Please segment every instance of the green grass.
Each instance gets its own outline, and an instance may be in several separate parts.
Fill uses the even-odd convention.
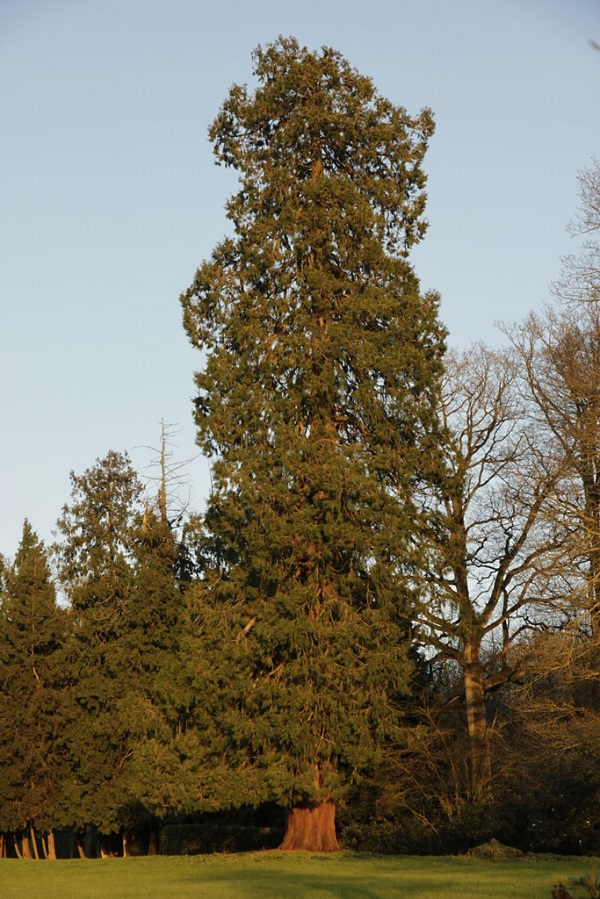
[[[434,896],[444,899],[550,899],[551,886],[559,879],[584,873],[591,865],[586,859],[535,859],[520,861],[491,861],[462,857],[376,857],[345,853],[330,855],[283,854],[276,851],[250,854],[93,860],[26,861],[0,860],[0,899],[181,899],[205,897],[212,899],[348,899],[429,899]]]

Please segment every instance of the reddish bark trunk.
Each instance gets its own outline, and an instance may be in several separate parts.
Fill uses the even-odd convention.
[[[287,851],[335,852],[340,849],[335,830],[335,804],[331,801],[325,801],[317,806],[307,806],[294,808],[290,811],[285,836],[280,848]]]

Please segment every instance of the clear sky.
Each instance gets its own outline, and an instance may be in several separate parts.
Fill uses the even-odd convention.
[[[600,39],[600,0],[304,0],[303,4],[274,0],[204,2],[187,0],[0,0],[0,284],[1,334],[0,553],[14,555],[25,516],[46,541],[70,492],[69,471],[81,472],[110,449],[128,451],[139,470],[153,457],[145,447],[158,445],[160,419],[179,426],[175,455],[180,461],[196,455],[192,419],[193,372],[201,360],[186,342],[177,299],[228,227],[222,207],[234,186],[233,175],[214,166],[206,131],[232,83],[251,81],[251,50],[282,35],[293,35],[312,49],[328,44],[339,50],[389,98],[412,113],[427,105],[434,111],[438,128],[427,158],[430,230],[412,259],[425,287],[439,290],[452,345],[502,341],[494,322],[517,320],[549,299],[548,285],[560,274],[560,256],[575,247],[564,227],[577,210],[577,173],[600,154],[600,54],[588,42]],[[193,506],[201,512],[209,481],[207,462],[198,457],[187,468]]]

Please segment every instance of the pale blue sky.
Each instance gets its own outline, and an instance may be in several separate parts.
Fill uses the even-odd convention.
[[[192,374],[199,361],[181,327],[178,297],[226,229],[223,205],[234,184],[232,175],[214,166],[206,131],[232,83],[251,80],[250,51],[258,44],[291,34],[313,49],[327,43],[339,50],[389,98],[415,114],[425,104],[434,110],[438,129],[427,158],[430,231],[413,258],[424,287],[439,289],[452,344],[463,345],[478,339],[499,343],[495,320],[516,320],[548,300],[548,285],[559,275],[561,255],[575,248],[564,228],[577,207],[576,174],[600,154],[600,55],[588,42],[600,38],[600,0],[306,0],[302,2],[209,3],[185,0],[0,0],[0,241],[1,377],[0,552],[13,555],[25,516],[46,540],[69,493],[69,471],[82,471],[110,449],[129,451],[139,469],[148,463],[149,453],[140,447],[158,444],[160,419],[179,424],[177,457],[195,455],[191,416]],[[194,506],[201,511],[208,484],[208,465],[199,458],[188,469]]]

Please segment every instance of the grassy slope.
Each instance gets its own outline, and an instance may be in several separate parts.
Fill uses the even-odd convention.
[[[549,899],[551,886],[557,879],[582,874],[589,866],[586,860],[494,862],[465,858],[365,857],[347,853],[330,856],[314,856],[273,852],[241,855],[151,858],[47,862],[0,860],[0,899],[182,899],[204,897],[212,899],[329,899],[389,899],[400,896],[412,899],[465,899],[469,897],[476,899]]]

